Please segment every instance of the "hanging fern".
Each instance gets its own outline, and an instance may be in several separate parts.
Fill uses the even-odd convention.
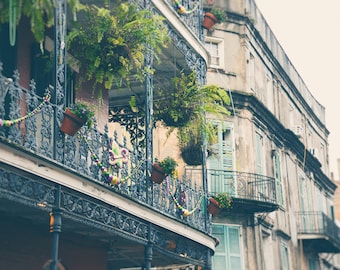
[[[153,72],[144,65],[145,56],[149,53],[157,59],[163,47],[165,47],[170,40],[167,34],[167,29],[163,23],[164,18],[145,9],[139,10],[134,4],[123,3],[112,9],[100,8],[94,5],[86,6],[85,10],[87,17],[86,23],[82,25],[78,23],[74,26],[68,36],[67,42],[70,47],[70,51],[79,62],[83,77],[81,83],[87,81],[94,80],[94,90],[99,88],[111,89],[113,84],[120,86],[124,83],[129,83],[131,77],[138,80],[142,80],[146,72]]]
[[[37,42],[41,43],[44,39],[46,29],[52,27],[54,24],[54,18],[55,0],[0,0],[0,23],[10,23],[10,17],[13,16],[13,9],[15,9],[15,25],[10,27],[16,27],[20,22],[23,16],[29,17],[30,22],[31,30]],[[76,19],[76,13],[81,9],[81,5],[79,0],[65,0],[75,18],[72,19]]]

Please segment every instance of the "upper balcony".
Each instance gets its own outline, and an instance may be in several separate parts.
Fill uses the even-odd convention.
[[[207,177],[209,188],[210,186],[209,193],[212,196],[220,192],[225,192],[232,198],[232,207],[227,209],[228,212],[246,213],[269,212],[275,211],[278,206],[276,196],[276,190],[275,179],[267,176],[244,172],[224,170],[208,169],[207,172]],[[189,176],[198,175],[202,172],[196,170],[191,170]]]
[[[20,168],[24,170],[34,172],[34,168],[26,168],[27,163],[20,163],[20,160],[15,160],[14,156],[30,156],[35,161],[37,168],[47,166],[42,164],[48,163],[65,172],[73,174],[77,177],[85,178],[96,185],[101,185],[110,190],[128,196],[132,199],[148,205],[155,211],[175,218],[202,231],[207,231],[203,225],[207,216],[203,211],[197,211],[186,219],[181,215],[174,200],[174,196],[179,196],[179,190],[186,193],[186,199],[180,202],[182,208],[193,209],[201,199],[203,192],[200,188],[194,189],[191,179],[180,179],[167,178],[167,185],[151,184],[151,190],[149,190],[150,184],[146,184],[146,175],[147,171],[144,153],[138,152],[134,146],[129,147],[127,137],[117,135],[117,131],[109,132],[107,126],[102,134],[96,129],[96,125],[89,131],[85,125],[79,133],[74,137],[66,135],[59,130],[61,123],[56,120],[56,115],[64,113],[51,102],[47,101],[48,97],[41,98],[35,94],[34,83],[29,91],[19,86],[19,77],[11,78],[4,77],[1,73],[2,67],[0,62],[0,127],[1,163]],[[125,150],[127,154],[125,162],[120,151]],[[117,184],[112,184],[112,177],[118,179]],[[9,156],[10,152],[17,153]],[[173,193],[171,197],[168,192]]]
[[[55,206],[56,198],[53,194],[56,185],[62,185],[62,206],[65,216],[76,216],[82,220],[104,228],[109,228],[113,222],[117,222],[117,226],[123,226],[117,218],[127,218],[127,213],[135,218],[136,222],[141,219],[149,220],[158,228],[167,228],[167,232],[186,234],[193,238],[199,239],[204,235],[210,239],[209,215],[201,207],[206,199],[204,190],[189,178],[177,179],[168,177],[161,185],[149,182],[147,175],[150,170],[146,165],[145,152],[139,152],[134,146],[128,147],[126,137],[118,136],[116,132],[109,132],[107,126],[102,134],[95,127],[90,131],[84,126],[75,137],[66,135],[59,130],[61,124],[57,118],[63,111],[48,100],[48,95],[43,99],[35,94],[34,83],[29,91],[19,86],[19,78],[18,74],[13,78],[2,76],[0,63],[0,175],[1,205],[0,212],[14,212],[23,218],[44,224],[47,217],[37,211],[37,207],[43,211],[51,211]],[[72,232],[87,233],[81,224],[72,224]],[[155,263],[162,265],[165,261],[161,254],[154,254]],[[167,241],[176,242],[170,238],[158,243],[168,250]],[[132,234],[131,227],[125,226],[120,229]],[[128,153],[126,160],[122,159],[122,150]],[[133,244],[127,246],[126,252],[134,248]],[[193,259],[202,255],[188,254]],[[100,206],[104,201],[111,206]],[[117,217],[114,211],[122,211]],[[102,239],[102,231],[96,236]],[[171,248],[170,252],[175,252],[175,248]],[[166,238],[164,231],[161,238]],[[130,222],[131,217],[124,222]],[[95,229],[91,234],[96,235]]]
[[[319,253],[340,253],[340,228],[336,225],[334,221],[327,216],[322,212],[297,212],[298,239],[302,240],[305,249],[310,249]]]

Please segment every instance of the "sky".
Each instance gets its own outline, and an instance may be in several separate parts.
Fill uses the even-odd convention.
[[[330,171],[334,173],[335,181],[340,179],[337,166],[337,160],[340,156],[340,67],[340,0],[325,0],[321,1],[313,0],[254,0],[281,45],[313,96],[325,107],[326,113],[326,126],[330,133],[328,140],[329,144],[329,151]]]

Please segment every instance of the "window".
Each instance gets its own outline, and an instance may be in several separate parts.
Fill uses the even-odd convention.
[[[40,46],[38,43],[33,44],[31,52],[32,61],[31,72],[31,77],[35,80],[36,84],[36,92],[39,96],[43,97],[45,94],[47,88],[54,85],[53,79],[54,73],[53,45],[53,40],[46,36],[45,41],[45,48],[42,54]],[[66,105],[74,103],[75,95],[75,81],[77,69],[72,65],[67,65],[66,76],[66,95],[65,97],[66,101]],[[71,56],[66,55],[70,60]]]
[[[276,188],[277,200],[279,205],[283,206],[284,202],[283,190],[283,186],[281,174],[281,167],[280,156],[280,152],[275,150],[273,157],[274,167],[274,172],[276,184]]]
[[[289,264],[289,257],[287,244],[285,242],[281,242],[280,245],[280,250],[281,262],[282,270],[288,270],[290,269]]]
[[[210,60],[210,66],[212,67],[224,69],[224,45],[223,40],[209,37],[207,37],[205,42],[205,46],[210,55],[211,59]]]
[[[211,146],[211,150],[214,154],[208,157],[208,167],[212,173],[208,175],[209,191],[214,192],[226,192],[230,193],[235,194],[235,183],[233,174],[234,168],[234,143],[233,128],[231,123],[227,123],[215,122],[214,125],[216,125],[218,137],[217,143]]]
[[[309,269],[312,270],[320,270],[318,258],[309,258]]]
[[[256,173],[260,175],[263,175],[263,158],[264,160],[263,153],[264,143],[262,134],[256,133],[255,134],[255,142],[256,160]]]
[[[212,229],[213,235],[217,237],[220,242],[216,249],[215,254],[212,259],[212,270],[218,270],[222,269],[225,270],[243,270],[243,263],[241,245],[240,226],[231,226],[219,224],[213,224]]]
[[[11,46],[9,40],[9,30],[8,24],[3,24],[1,28],[0,29],[0,37],[1,35],[0,44],[0,61],[3,65],[3,69],[2,74],[6,77],[12,77],[15,69],[17,69],[17,41],[14,46]]]
[[[255,58],[253,54],[251,53],[249,53],[249,57],[247,60],[247,79],[249,87],[250,90],[255,93],[256,92],[255,81]]]

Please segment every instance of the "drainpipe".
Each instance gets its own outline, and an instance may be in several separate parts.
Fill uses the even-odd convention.
[[[61,233],[62,221],[62,211],[60,207],[61,191],[61,187],[62,186],[58,185],[56,191],[56,201],[55,206],[50,213],[50,231],[52,234],[52,242],[51,259],[50,270],[57,270],[58,257],[59,241],[59,234]]]

